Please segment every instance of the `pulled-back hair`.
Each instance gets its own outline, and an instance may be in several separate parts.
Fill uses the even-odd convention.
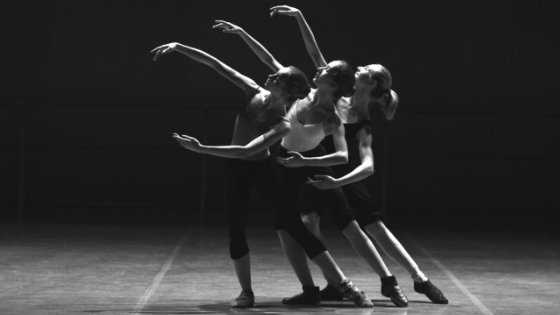
[[[310,92],[311,88],[308,80],[306,76],[302,71],[295,67],[289,66],[290,71],[287,72],[286,77],[284,93],[287,94],[286,100],[291,104],[296,100],[305,98]]]
[[[355,91],[355,86],[354,88],[355,80],[355,76],[353,68],[344,60],[338,60],[340,64],[333,68],[336,72],[333,78],[334,82],[339,85],[337,89],[333,94],[333,98],[338,99],[341,97],[349,97],[353,95]]]
[[[391,89],[392,82],[392,78],[390,72],[383,66],[379,65],[381,70],[377,71],[370,75],[370,79],[377,81],[377,87],[371,92],[370,96],[370,100],[380,105],[381,106],[381,110],[384,114],[387,120],[391,120],[394,118],[397,108],[399,99],[397,93]]]

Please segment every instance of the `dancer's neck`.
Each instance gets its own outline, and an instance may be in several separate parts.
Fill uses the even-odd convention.
[[[369,119],[369,113],[368,108],[370,97],[369,99],[370,91],[367,89],[356,89],[356,91],[352,97],[349,106],[351,111],[355,112],[360,119],[360,120]]]
[[[271,93],[265,101],[265,103],[267,110],[272,110],[280,112],[285,112],[286,105],[287,101],[285,97],[279,96],[277,96]]]
[[[315,93],[313,97],[312,105],[314,106],[327,107],[332,107],[334,103],[333,100],[333,95],[332,91],[328,91],[318,88]]]

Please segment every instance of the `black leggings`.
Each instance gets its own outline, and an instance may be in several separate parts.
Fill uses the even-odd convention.
[[[349,205],[341,188],[337,188],[325,190],[320,190],[305,184],[308,178],[313,178],[314,175],[324,175],[335,176],[330,167],[297,167],[291,168],[280,165],[279,169],[287,184],[286,194],[289,201],[294,207],[298,207],[300,198],[304,200],[312,199],[322,205],[332,217],[334,221],[341,230],[344,230],[351,222],[355,220],[354,214]],[[311,150],[299,153],[305,157],[312,157],[325,155],[325,151],[321,145]],[[286,158],[290,156],[285,148],[279,146],[277,156]]]
[[[341,188],[350,206],[354,213],[357,222],[362,229],[366,226],[379,220],[384,221],[386,217],[373,200],[364,184],[360,181],[342,186]],[[313,196],[312,192],[308,191],[314,189],[312,186],[306,185],[298,206],[300,213],[308,213],[315,212],[322,216],[324,215],[325,211],[321,204],[317,202]],[[339,174],[335,173],[336,179],[347,174]]]
[[[292,238],[302,246],[308,257],[312,259],[321,253],[326,251],[326,247],[304,225],[296,207],[290,204],[284,194],[284,188],[280,179],[275,160],[271,157],[258,161],[247,161],[236,159],[226,159],[225,165],[226,189],[226,205],[228,217],[230,241],[230,257],[236,260],[246,255],[249,251],[245,235],[247,217],[251,188],[255,188],[274,211],[275,217],[274,226],[276,230],[286,230]]]

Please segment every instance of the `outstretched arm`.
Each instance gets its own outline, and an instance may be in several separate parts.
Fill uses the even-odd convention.
[[[259,57],[261,61],[267,65],[275,72],[279,71],[280,69],[284,68],[262,45],[247,33],[243,29],[238,26],[223,20],[216,20],[217,25],[214,25],[213,28],[219,28],[223,29],[223,32],[226,33],[238,34],[245,41],[255,54]]]
[[[344,137],[345,130],[342,123],[338,123],[332,129],[332,135],[336,152],[322,156],[312,157],[303,157],[300,153],[291,151],[287,152],[293,156],[286,158],[277,157],[277,162],[288,167],[315,166],[329,166],[348,163],[348,153],[346,141]]]
[[[371,147],[372,137],[371,126],[367,126],[359,131],[357,135],[359,140],[359,152],[361,160],[361,164],[349,173],[341,177],[336,179],[326,175],[316,175],[314,180],[309,180],[306,184],[310,184],[319,189],[329,189],[338,187],[363,180],[374,173],[374,162],[373,153]]]
[[[251,142],[244,146],[236,145],[212,146],[201,145],[195,138],[184,135],[180,136],[176,133],[172,136],[178,141],[180,145],[189,150],[199,153],[212,155],[227,158],[234,158],[243,159],[264,150],[288,134],[291,129],[289,123],[284,121],[274,126],[270,131],[252,140]]]
[[[246,94],[248,95],[256,93],[259,87],[253,80],[239,73],[211,55],[198,49],[177,43],[169,43],[155,48],[150,52],[155,53],[153,60],[156,62],[160,55],[169,53],[173,51],[177,51],[199,62],[207,65],[211,67],[226,78],[245,90]]]
[[[312,59],[316,67],[324,67],[328,65],[324,58],[320,50],[312,32],[309,26],[303,16],[300,10],[289,6],[282,5],[280,6],[276,6],[270,9],[271,11],[271,16],[278,14],[292,16],[296,17],[308,52]]]

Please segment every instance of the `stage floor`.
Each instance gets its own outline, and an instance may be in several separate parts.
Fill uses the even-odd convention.
[[[271,229],[251,227],[247,232],[252,258],[253,284],[257,306],[247,310],[231,309],[229,303],[241,292],[229,258],[227,229],[223,227],[189,228],[167,227],[133,227],[73,225],[0,226],[0,314],[199,314],[495,314],[557,314],[560,307],[560,244],[558,236],[535,233],[447,231],[397,230],[393,232],[432,281],[444,292],[451,304],[435,306],[424,296],[413,292],[411,277],[404,270],[382,253],[386,263],[399,282],[409,300],[409,308],[398,308],[380,294],[380,280],[353,250],[340,232],[328,227],[325,232],[333,257],[346,275],[362,290],[367,292],[375,305],[373,309],[360,309],[350,302],[325,302],[317,307],[289,307],[281,304],[282,298],[301,292],[301,288],[282,251],[275,233]],[[326,285],[318,269],[310,262],[318,286]]]

